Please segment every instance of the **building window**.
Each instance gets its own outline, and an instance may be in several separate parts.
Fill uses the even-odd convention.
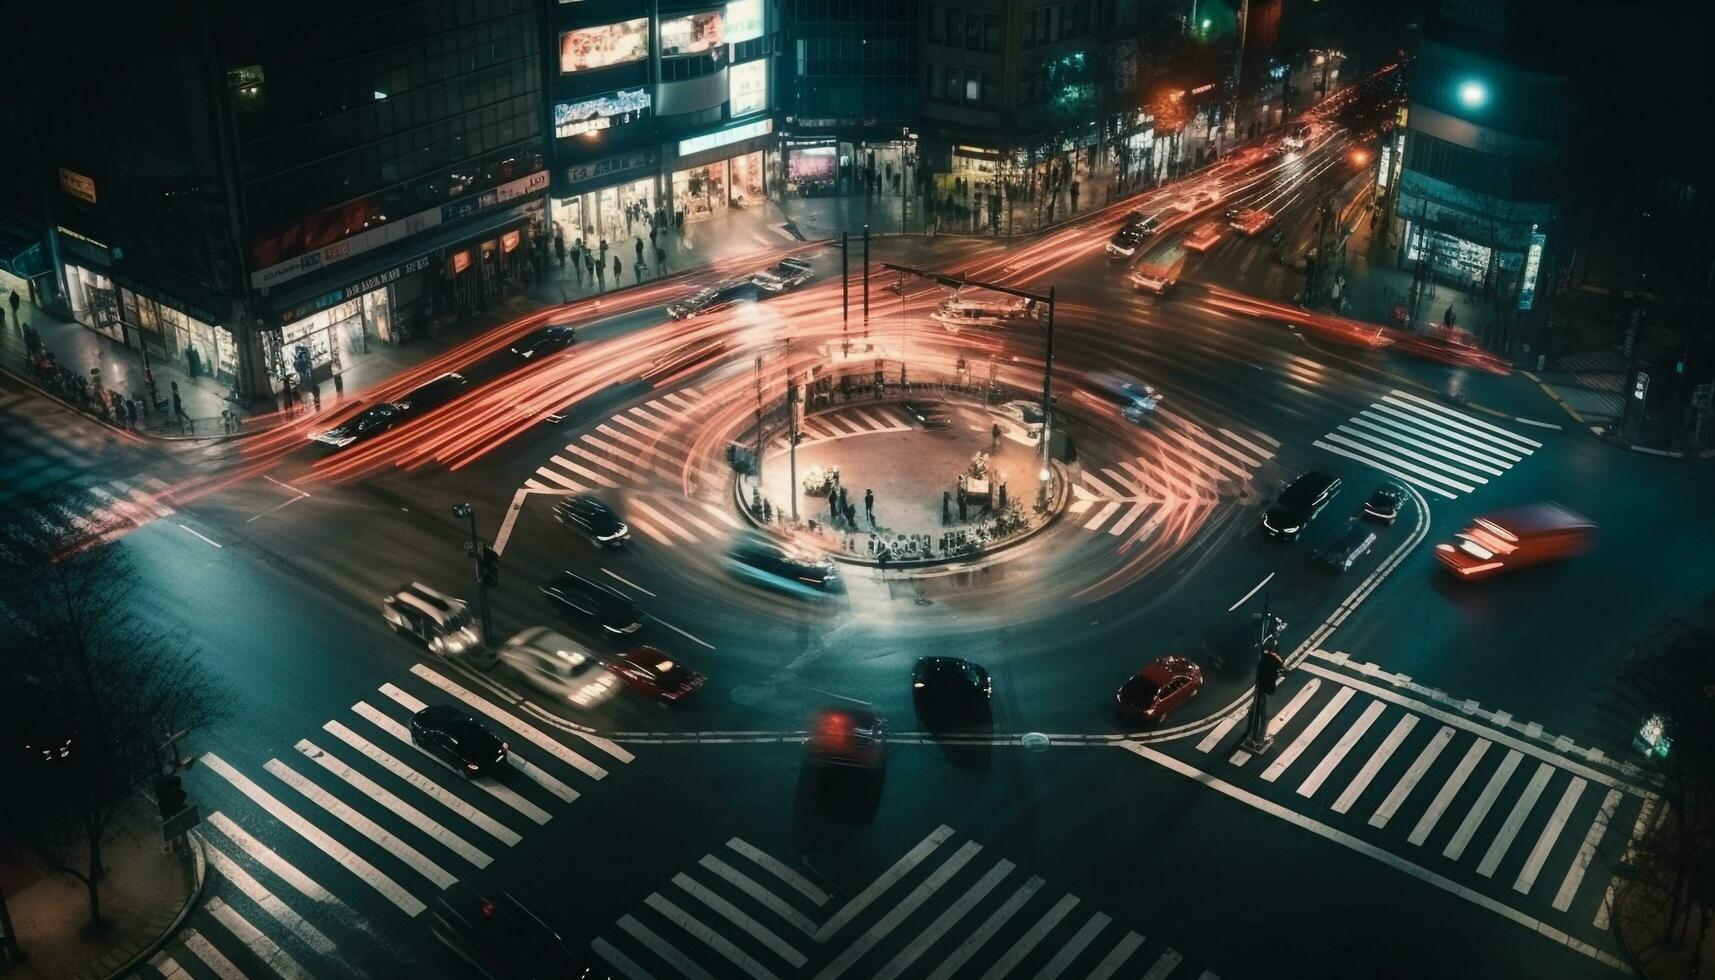
[[[928,4],[929,42],[936,44],[942,43],[944,35],[940,8],[934,4]]]
[[[945,83],[943,65],[932,63],[929,66],[929,100],[934,101],[941,101]]]
[[[963,11],[955,8],[946,8],[946,43],[951,46],[958,45],[963,35],[963,27],[964,15]]]
[[[967,15],[966,24],[965,48],[972,51],[980,50],[982,42],[982,25],[983,21],[981,15],[973,12]]]
[[[962,95],[962,72],[958,69],[948,67],[946,75],[945,101],[954,104],[960,103]]]
[[[984,50],[988,53],[998,53],[1001,45],[1001,21],[998,15],[990,14],[985,16],[985,43]]]
[[[982,107],[990,111],[998,108],[998,96],[997,92],[998,86],[995,82],[995,76],[985,73],[982,78]]]
[[[966,75],[964,98],[965,104],[972,107],[978,106],[980,99],[980,74],[970,70]]]

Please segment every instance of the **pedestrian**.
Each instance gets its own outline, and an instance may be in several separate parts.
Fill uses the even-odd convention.
[[[1074,212],[1077,209],[1080,192],[1080,183],[1075,180],[1070,183],[1070,192],[1071,208]]]
[[[35,357],[41,348],[41,339],[39,333],[31,326],[19,322],[25,337],[27,352],[30,357]]]
[[[183,427],[191,421],[183,407],[177,381],[172,381],[171,386],[171,400],[174,417]]]
[[[564,268],[566,255],[566,248],[562,235],[555,234],[553,241],[553,246],[556,257],[557,267]]]
[[[598,263],[605,265],[609,249],[609,243],[605,237],[599,238],[599,246]]]
[[[834,521],[838,520],[842,511],[837,491],[830,490],[828,496],[828,500],[830,519]]]
[[[848,501],[847,490],[842,484],[836,488],[839,500],[839,508],[842,512],[848,507]]]
[[[594,284],[596,289],[600,291],[605,289],[605,279],[606,269],[605,264],[597,263],[593,263]]]
[[[846,522],[849,527],[856,528],[856,509],[855,505],[847,503],[844,507]]]
[[[944,526],[950,522],[951,516],[951,492],[944,489],[943,494],[942,521]]]
[[[657,244],[657,230],[652,222],[649,231],[649,245],[652,250],[656,248]]]
[[[991,434],[992,439],[991,446],[991,452],[997,452],[999,448],[999,442],[1002,436],[1002,429],[998,422],[992,425]]]
[[[145,362],[144,371],[144,379],[150,402],[154,407],[159,408],[161,404],[158,394],[157,384],[153,374],[151,365]]]
[[[1444,314],[1444,326],[1451,328],[1456,324],[1456,314],[1453,306],[1451,303]]]
[[[186,355],[187,368],[193,380],[199,376],[201,372],[201,360],[199,355],[194,346],[187,346],[185,357]]]
[[[575,246],[572,253],[572,262],[576,283],[581,289],[584,276],[584,266],[579,247]]]
[[[664,274],[666,271],[666,257],[664,249],[658,245],[655,248],[656,267],[659,273]]]
[[[873,508],[874,502],[874,498],[873,489],[866,489],[864,500],[866,518],[873,526],[874,522],[874,512]]]
[[[643,276],[644,268],[644,264],[640,256],[633,266],[635,279],[636,283],[641,283]]]
[[[333,375],[333,381],[335,393],[337,397],[343,397],[343,372],[338,372]]]
[[[16,320],[18,314],[18,310],[20,305],[20,298],[15,290],[11,290],[9,297],[9,304],[12,315]]]
[[[635,255],[637,263],[641,265],[644,258],[644,246],[642,236],[635,237]]]
[[[0,328],[3,328],[5,325],[5,310],[0,308]]]
[[[773,511],[771,502],[765,499],[763,502],[763,517],[764,523],[772,523],[773,519]]]
[[[618,255],[613,255],[613,273],[615,278],[616,288],[619,284],[622,271],[622,266],[621,261]]]
[[[313,403],[313,410],[317,412],[321,411],[321,401],[319,388],[319,384],[315,384],[310,387]]]

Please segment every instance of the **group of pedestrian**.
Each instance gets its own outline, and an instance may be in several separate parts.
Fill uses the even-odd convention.
[[[828,493],[830,522],[836,526],[842,526],[848,530],[854,531],[858,529],[856,507],[848,498],[847,490],[836,473]],[[865,517],[871,527],[875,527],[873,489],[866,489],[862,499]]]
[[[585,284],[586,278],[590,287],[599,291],[607,290],[610,274],[615,288],[622,284],[625,264],[615,248],[605,237],[598,238],[593,248],[581,237],[574,240],[569,257],[575,281],[581,289]],[[635,213],[637,221],[649,221],[647,245],[642,234],[634,235],[634,258],[631,265],[635,283],[641,283],[649,269],[651,256],[657,273],[665,273],[667,266],[665,250],[659,242],[657,222],[651,219],[648,210],[638,202]],[[562,266],[567,260],[563,239],[556,238]],[[659,212],[660,220],[665,221],[665,210]],[[628,209],[628,226],[633,212]]]

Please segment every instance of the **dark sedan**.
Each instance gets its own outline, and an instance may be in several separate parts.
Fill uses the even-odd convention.
[[[938,656],[918,658],[912,673],[912,694],[920,714],[986,715],[990,707],[992,692],[992,679],[985,667],[960,658]]]
[[[1340,490],[1342,483],[1338,477],[1321,471],[1310,471],[1298,477],[1284,490],[1263,517],[1262,526],[1266,534],[1290,540],[1298,538],[1308,524],[1312,521]]]
[[[698,291],[686,299],[669,305],[666,311],[675,319],[687,319],[724,310],[743,300],[755,300],[758,287],[751,277],[724,282]]]
[[[951,427],[952,419],[941,402],[935,401],[919,401],[909,400],[902,403],[903,410],[912,420],[925,429],[942,429]]]
[[[574,494],[563,499],[556,504],[553,510],[554,517],[560,523],[580,533],[598,547],[622,547],[631,537],[630,529],[607,504],[595,497],[587,494]]]
[[[396,406],[402,414],[411,415],[420,414],[451,400],[469,387],[469,381],[460,374],[449,372],[413,389],[396,402]]]
[[[1395,522],[1407,497],[1405,489],[1392,481],[1379,485],[1363,506],[1362,511],[1366,518],[1390,525]]]
[[[510,347],[510,352],[521,359],[528,360],[565,349],[573,344],[576,338],[576,328],[568,325],[555,325],[542,328],[527,335]]]
[[[540,587],[542,594],[568,615],[615,636],[636,633],[642,626],[642,614],[633,600],[614,589],[570,572],[563,572]]]
[[[340,425],[310,437],[312,441],[338,449],[379,434],[393,427],[401,418],[400,408],[392,403],[383,403],[371,406]]]
[[[469,779],[489,774],[506,762],[509,746],[479,722],[450,705],[434,705],[423,709],[412,716],[409,728],[412,742]]]
[[[469,882],[459,881],[434,897],[429,907],[432,932],[440,942],[490,980],[585,980],[596,975],[573,955],[560,935],[504,890],[484,894]]]

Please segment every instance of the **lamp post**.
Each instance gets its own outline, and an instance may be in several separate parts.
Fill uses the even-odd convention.
[[[474,511],[468,501],[453,505],[452,510],[456,517],[467,519],[469,534],[467,548],[472,558],[478,594],[478,605],[482,628],[482,636],[485,645],[492,647],[493,643],[485,573],[485,560],[490,549],[478,539]]]

